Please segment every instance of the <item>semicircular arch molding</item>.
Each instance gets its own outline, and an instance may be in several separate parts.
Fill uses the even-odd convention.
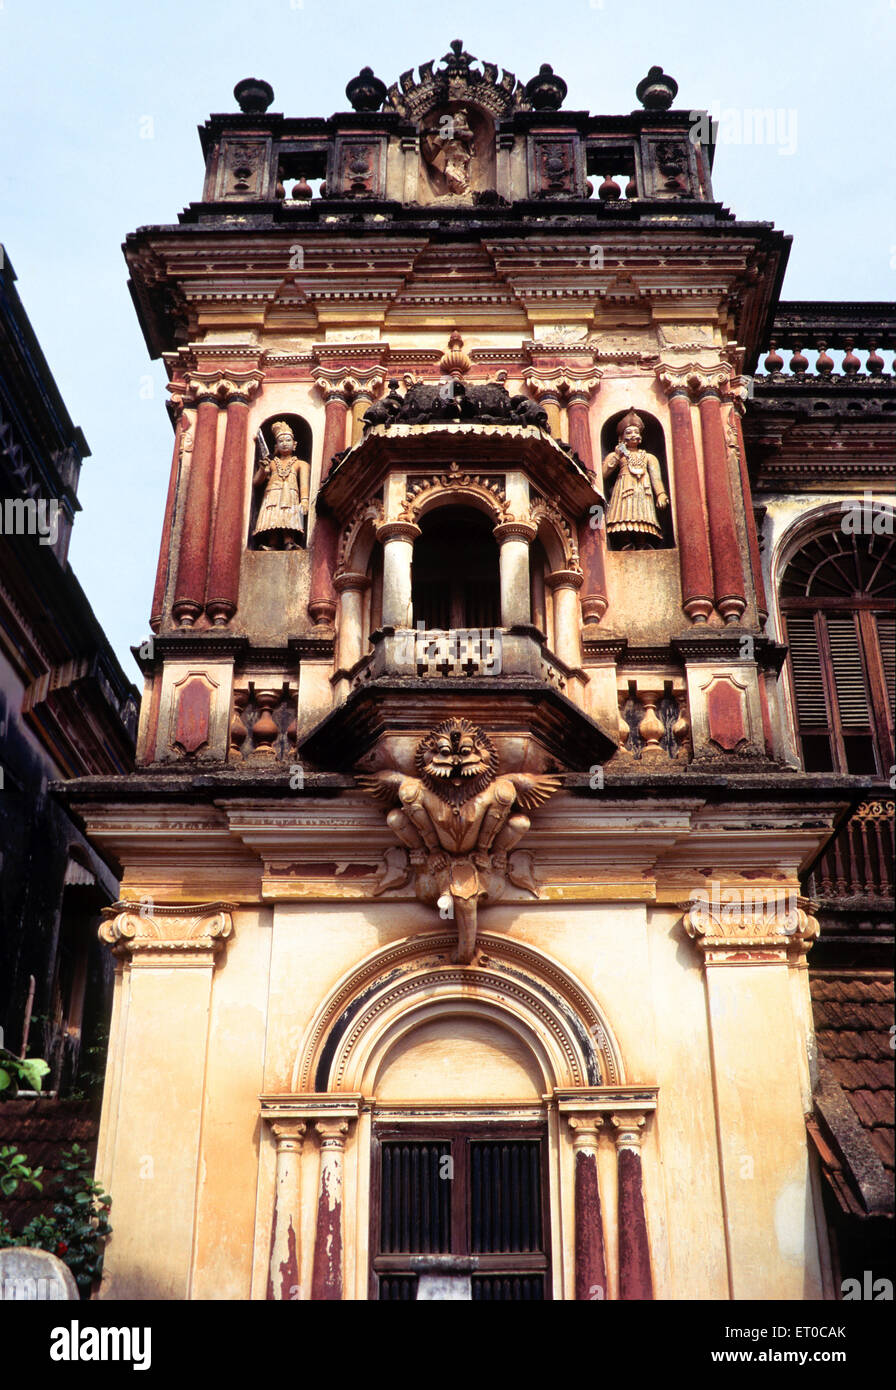
[[[455,1015],[476,1015],[515,1034],[541,1071],[546,1089],[624,1084],[625,1076],[621,1054],[603,1011],[583,985],[570,972],[534,947],[485,933],[480,938],[481,949],[474,966],[459,966],[450,960],[457,940],[453,933],[413,937],[379,950],[341,979],[318,1010],[299,1049],[292,1075],[292,1090],[302,1092],[362,1092],[369,1094],[383,1063],[399,1040],[420,1024]]]

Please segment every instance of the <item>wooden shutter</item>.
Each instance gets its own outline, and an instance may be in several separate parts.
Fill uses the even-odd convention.
[[[825,729],[829,727],[829,718],[822,669],[822,661],[813,616],[790,614],[787,619],[787,634],[790,650],[791,669],[798,722],[801,729]]]
[[[844,730],[871,731],[871,716],[866,687],[861,647],[855,620],[851,614],[827,616],[826,620],[833,676],[840,722]]]
[[[896,715],[896,617],[877,614],[876,619],[876,627],[887,696],[891,715]]]

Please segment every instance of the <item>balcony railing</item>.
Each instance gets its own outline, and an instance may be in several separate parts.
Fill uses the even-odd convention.
[[[759,354],[757,383],[805,382],[814,385],[827,381],[846,385],[857,379],[863,384],[892,378],[896,368],[893,353],[896,342],[896,315],[891,302],[841,303],[781,301],[775,315],[767,351]]]
[[[863,802],[828,844],[808,876],[807,889],[809,896],[821,899],[892,899],[894,879],[894,803],[891,799]]]

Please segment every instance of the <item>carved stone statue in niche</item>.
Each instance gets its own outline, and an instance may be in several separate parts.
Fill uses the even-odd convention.
[[[379,889],[402,886],[416,869],[416,893],[421,900],[438,904],[443,914],[454,917],[458,933],[457,962],[468,965],[474,958],[478,901],[500,897],[508,879],[538,896],[531,870],[513,860],[529,860],[528,855],[507,855],[531,826],[526,811],[545,803],[560,787],[560,777],[549,775],[499,774],[497,752],[484,731],[463,718],[452,718],[438,725],[416,747],[415,762],[419,777],[407,776],[395,770],[357,777],[363,789],[384,803],[395,806],[386,821],[408,852],[406,865],[395,865],[392,850],[387,855],[386,877]]]
[[[296,442],[291,427],[284,421],[277,421],[270,427],[275,446],[273,457],[269,454],[262,431],[256,437],[257,464],[253,480],[254,487],[264,485],[264,492],[254,532],[257,549],[265,550],[297,548],[304,535],[310,484],[310,463],[296,456]]]
[[[619,423],[617,430],[619,441],[613,453],[603,460],[603,476],[606,481],[618,469],[618,477],[613,489],[606,520],[608,534],[622,539],[622,549],[652,548],[655,542],[662,539],[662,529],[656,512],[669,506],[669,498],[664,489],[658,458],[640,448],[644,428],[643,421],[632,409]]]
[[[469,193],[472,187],[472,166],[475,154],[475,134],[470,124],[467,110],[461,109],[439,115],[438,124],[423,131],[421,139],[421,149],[438,193],[458,196]]]

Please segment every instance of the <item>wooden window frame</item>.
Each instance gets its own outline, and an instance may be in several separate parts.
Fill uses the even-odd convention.
[[[381,1228],[382,1144],[390,1142],[449,1143],[453,1162],[451,1200],[451,1255],[471,1255],[471,1214],[469,1196],[470,1142],[537,1141],[540,1147],[541,1221],[542,1252],[485,1254],[477,1252],[478,1274],[505,1274],[509,1277],[541,1274],[544,1280],[544,1302],[553,1299],[549,1165],[550,1157],[547,1121],[500,1121],[453,1118],[442,1123],[428,1122],[373,1121],[371,1136],[368,1298],[379,1302],[379,1276],[386,1275],[415,1277],[408,1253],[380,1255]]]

